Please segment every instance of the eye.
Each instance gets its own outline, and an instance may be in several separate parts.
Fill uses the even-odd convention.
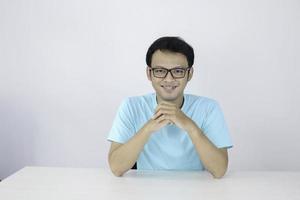
[[[182,69],[176,69],[172,72],[179,74],[185,73],[184,72],[184,70]]]
[[[163,69],[155,69],[155,71],[153,72],[158,73],[164,73],[166,71]]]

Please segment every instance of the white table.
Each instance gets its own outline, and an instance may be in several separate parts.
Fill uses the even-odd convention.
[[[182,199],[186,200],[191,199],[210,199],[235,200],[233,199],[245,200],[249,199],[253,200],[266,199],[275,200],[279,199],[284,200],[291,200],[300,199],[300,172],[282,171],[230,171],[221,179],[214,179],[208,172],[190,171],[140,171],[132,170],[128,172],[122,177],[114,177],[108,169],[55,168],[45,167],[26,167],[4,180],[0,184],[0,200],[47,200],[51,199],[60,200],[70,199],[83,200],[90,200],[95,199],[99,200],[114,199],[127,200],[164,199],[171,200]]]

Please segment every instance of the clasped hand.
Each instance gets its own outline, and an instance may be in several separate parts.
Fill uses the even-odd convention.
[[[154,123],[155,130],[157,130],[168,124],[174,124],[180,128],[186,130],[186,132],[191,125],[192,121],[192,120],[183,113],[180,108],[177,107],[176,104],[164,101],[159,104],[155,110],[155,113],[152,118],[152,123]]]

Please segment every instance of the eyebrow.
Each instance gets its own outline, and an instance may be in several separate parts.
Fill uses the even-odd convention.
[[[187,67],[180,66],[176,66],[170,69],[179,68],[185,68]],[[167,70],[167,68],[163,66],[158,65],[154,67],[159,68],[166,68]]]

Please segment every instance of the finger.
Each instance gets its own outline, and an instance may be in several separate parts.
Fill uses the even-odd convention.
[[[176,107],[176,104],[162,103],[158,105],[161,107],[172,107],[170,108]]]
[[[171,123],[173,122],[165,115],[162,115],[161,117],[156,120],[156,122],[160,124],[161,123],[165,121],[169,122],[166,124]]]
[[[163,114],[170,114],[171,115],[175,113],[174,110],[168,109],[160,109],[157,113],[153,115],[152,119],[156,119],[157,118]]]
[[[156,113],[159,109],[164,108],[168,109],[172,109],[176,108],[176,105],[165,104],[163,103],[161,104],[160,104],[156,107],[155,112]]]
[[[160,124],[160,125],[165,126],[172,123],[170,120],[162,120]]]
[[[154,114],[156,114],[159,110],[163,109],[168,110],[175,110],[176,108],[177,107],[163,105],[159,105],[155,110]]]
[[[162,116],[164,115],[162,113],[158,113],[154,115],[151,117],[154,121],[155,120],[161,117]]]
[[[153,119],[158,123],[160,123],[164,120],[166,120],[165,115],[162,115],[156,119]]]
[[[160,110],[161,111],[158,111],[154,116],[153,114],[152,119],[156,120],[157,119],[161,117],[164,113]]]
[[[161,109],[158,109],[154,114],[152,117],[152,119],[156,119],[158,117],[162,114],[163,114],[161,111]]]
[[[175,124],[170,120],[164,119],[166,120],[163,120],[159,123],[162,127],[168,125],[170,125]]]
[[[175,119],[173,115],[163,114],[165,115],[163,115],[156,120],[154,121],[157,121],[159,123],[164,120],[168,120],[170,122],[167,124],[172,124],[170,125],[175,124],[177,124],[173,121],[175,121]]]
[[[160,105],[161,104],[169,105],[173,106],[176,106],[176,104],[171,102],[165,101],[161,101]]]
[[[172,116],[167,114],[164,114],[156,120],[158,123],[163,120],[167,120],[172,121],[173,117]]]

